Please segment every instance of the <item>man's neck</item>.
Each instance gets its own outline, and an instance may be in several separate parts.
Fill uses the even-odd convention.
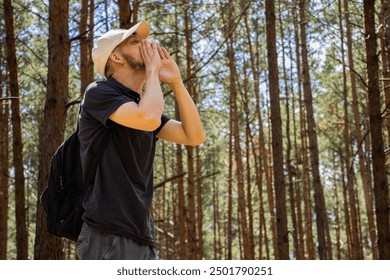
[[[140,94],[142,93],[142,88],[145,82],[145,74],[144,72],[126,71],[118,71],[113,74],[112,77],[119,82],[130,89]]]

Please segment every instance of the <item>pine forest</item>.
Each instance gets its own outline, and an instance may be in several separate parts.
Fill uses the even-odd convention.
[[[165,47],[180,67],[184,82],[198,109],[207,138],[201,146],[191,147],[158,140],[154,165],[153,217],[160,259],[223,260],[259,259],[273,260],[290,259],[313,260],[365,259],[369,260],[390,259],[390,207],[389,190],[390,140],[390,0],[218,0],[214,1],[204,0],[2,0],[0,28],[0,259],[76,259],[75,243],[49,234],[46,230],[46,218],[39,198],[47,183],[50,160],[57,148],[76,128],[79,106],[87,86],[93,81],[104,79],[94,68],[91,56],[92,46],[102,34],[113,28],[129,28],[141,20],[147,20],[151,27],[151,40]],[[166,116],[180,119],[173,93],[163,84]]]

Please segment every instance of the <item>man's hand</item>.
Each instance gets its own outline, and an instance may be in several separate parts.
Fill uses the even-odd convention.
[[[156,43],[150,43],[146,40],[142,40],[140,47],[140,52],[142,59],[145,63],[146,79],[144,87],[144,91],[141,99],[138,104],[134,102],[130,101],[120,106],[115,112],[110,115],[110,119],[115,122],[124,126],[135,129],[147,131],[154,131],[160,126],[161,118],[164,108],[163,96],[158,75],[161,67],[161,60],[157,45]]]
[[[199,145],[205,141],[205,135],[197,109],[192,99],[184,85],[180,73],[180,71],[176,63],[171,57],[165,48],[158,47],[159,52],[161,59],[161,66],[159,76],[160,81],[169,84],[175,96],[180,112],[181,121],[171,120],[165,124],[157,136],[158,138],[176,143],[194,146]]]
[[[158,44],[157,48],[161,58],[161,66],[159,74],[159,77],[160,81],[168,84],[171,86],[179,82],[181,83],[181,76],[180,71],[176,63],[171,57],[167,50],[165,48],[161,47]]]
[[[149,43],[146,39],[141,42],[140,49],[140,53],[143,60],[145,64],[145,68],[147,76],[151,73],[159,73],[161,66],[161,60],[158,48],[160,48],[155,42]]]

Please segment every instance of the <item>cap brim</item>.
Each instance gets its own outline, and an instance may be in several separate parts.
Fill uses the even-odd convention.
[[[135,25],[125,32],[122,38],[122,42],[124,40],[135,33],[138,34],[136,35],[142,39],[146,39],[149,36],[150,32],[150,28],[148,23],[145,21],[141,21]]]

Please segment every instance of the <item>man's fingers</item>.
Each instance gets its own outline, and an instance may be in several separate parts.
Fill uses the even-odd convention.
[[[163,47],[162,46],[162,50],[164,54],[165,58],[170,59],[170,55],[168,51]]]
[[[158,50],[161,58],[164,59],[170,59],[170,55],[167,50],[163,47],[162,48],[159,44],[158,46]]]
[[[145,61],[149,55],[148,45],[146,40],[143,40],[141,43],[140,48],[140,52],[143,59]]]
[[[163,59],[165,58],[165,55],[160,45],[158,45],[158,52],[162,60]]]

